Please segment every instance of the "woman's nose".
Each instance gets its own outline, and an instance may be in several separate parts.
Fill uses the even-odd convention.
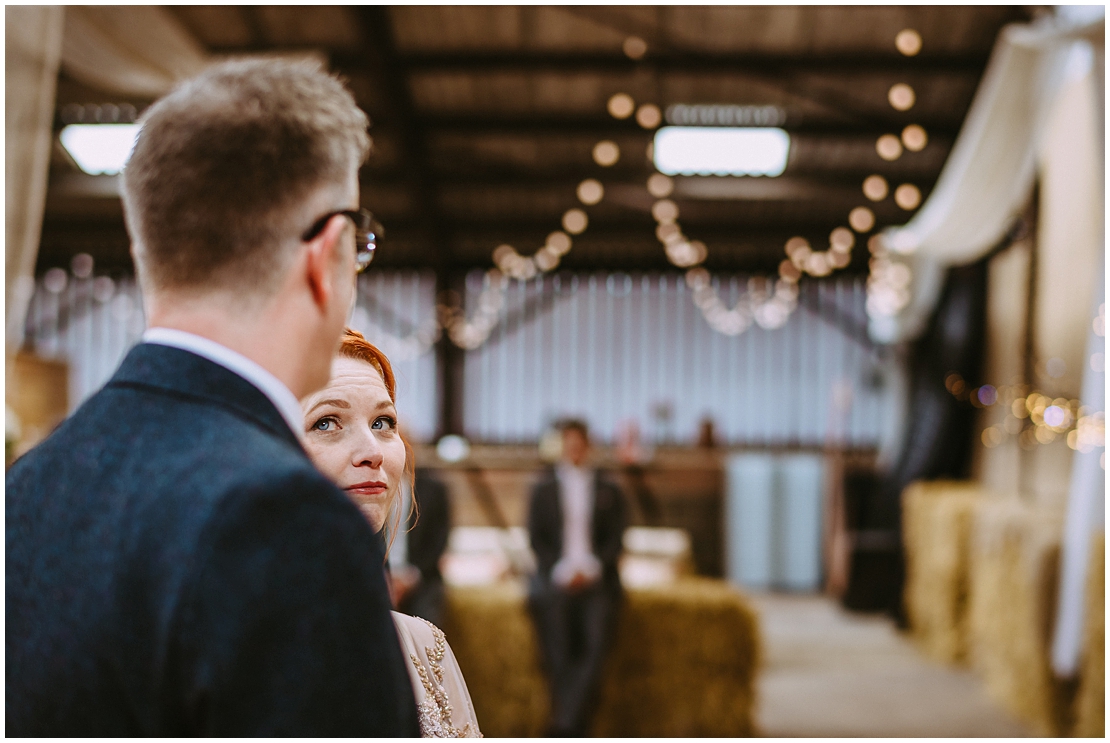
[[[362,433],[359,439],[358,445],[354,453],[353,462],[354,466],[368,466],[375,469],[381,466],[383,459],[383,453],[379,442],[373,432],[368,429]]]

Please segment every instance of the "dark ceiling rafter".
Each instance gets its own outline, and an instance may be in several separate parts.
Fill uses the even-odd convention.
[[[859,186],[873,172],[886,177],[892,189],[905,181],[930,191],[956,138],[997,29],[1007,21],[1028,20],[1029,9],[907,10],[906,23],[927,33],[925,50],[910,59],[897,54],[884,28],[856,28],[842,51],[814,52],[805,29],[784,35],[780,52],[754,52],[739,34],[732,51],[707,51],[669,32],[680,21],[694,29],[708,10],[696,7],[562,6],[557,10],[608,30],[611,49],[581,48],[574,22],[558,37],[535,6],[519,11],[518,50],[504,50],[499,33],[487,27],[438,28],[444,14],[433,7],[347,7],[356,29],[330,35],[309,27],[315,8],[306,6],[275,14],[260,6],[194,10],[185,5],[171,9],[211,53],[232,55],[307,50],[325,54],[371,115],[378,154],[360,172],[365,199],[385,222],[388,232],[380,267],[432,269],[445,276],[491,266],[491,250],[506,241],[529,253],[559,226],[564,209],[580,206],[574,191],[583,178],[598,178],[606,188],[603,203],[587,208],[590,224],[562,265],[597,270],[658,270],[667,266],[649,212],[652,200],[643,185],[655,169],[643,153],[654,132],[606,114],[603,95],[593,108],[545,112],[528,108],[542,101],[505,100],[501,73],[521,73],[526,87],[583,82],[608,95],[622,88],[640,103],[672,104],[659,91],[750,91],[753,101],[738,93],[720,100],[681,100],[690,103],[780,103],[795,144],[787,170],[774,189],[675,185],[684,231],[709,245],[713,270],[744,272],[773,268],[782,257],[782,241],[795,233],[820,243],[855,205],[873,209],[880,228],[909,218],[890,198],[876,205],[864,199]],[[130,265],[119,207],[107,209],[110,193],[73,187],[69,163],[54,162],[38,269],[67,264],[75,252],[93,253],[99,267]],[[927,128],[929,148],[888,163],[879,159],[873,143],[880,134],[897,134],[911,121]],[[914,86],[921,100],[910,112],[887,108],[886,90],[895,77]],[[58,105],[112,100],[61,75]],[[799,23],[857,23],[858,11],[799,9]],[[623,157],[611,168],[599,168],[590,157],[591,147],[602,138],[619,143]],[[631,34],[647,40],[648,53],[641,61],[627,58],[619,41]],[[951,37],[942,45],[929,43],[951,20]],[[411,39],[400,30],[425,23]]]
[[[648,53],[636,63],[642,65],[650,65],[655,54],[674,55],[689,54],[691,50],[680,48],[668,38],[666,25],[659,19],[660,7],[654,9],[655,23],[646,23],[615,8],[596,6],[564,6],[564,10],[575,16],[598,23],[622,34],[641,36],[648,44]],[[863,124],[873,120],[871,112],[859,112],[846,107],[838,98],[803,90],[797,81],[798,74],[780,71],[776,72],[755,70],[751,68],[730,71],[735,75],[743,77],[762,85],[777,89],[796,103],[814,105],[850,124]],[[668,102],[658,101],[662,106]]]
[[[644,66],[653,67],[665,72],[686,72],[713,75],[728,75],[754,72],[772,74],[818,73],[835,75],[868,73],[873,74],[878,70],[885,74],[927,77],[935,74],[964,75],[977,79],[989,56],[983,53],[929,54],[911,58],[895,53],[843,53],[790,55],[771,53],[651,52],[641,60],[633,60],[622,54],[590,52],[580,53],[512,51],[476,52],[407,52],[402,58],[409,70],[415,73],[489,73],[493,72],[630,73]],[[358,69],[359,57],[346,51],[333,55],[333,61],[350,69]]]
[[[358,17],[362,35],[367,41],[366,57],[373,61],[379,81],[388,98],[389,107],[395,119],[390,130],[400,141],[405,163],[418,208],[429,229],[429,241],[443,268],[449,268],[451,256],[447,254],[450,232],[443,215],[438,208],[438,190],[428,153],[427,134],[410,92],[406,68],[399,55],[394,37],[390,9],[386,6],[362,6],[354,9]]]
[[[400,56],[394,35],[390,8],[383,6],[362,6],[355,9],[361,27],[362,37],[370,40],[367,54],[376,60],[379,82],[385,90],[396,118],[393,128],[394,136],[399,137],[406,166],[412,170],[417,210],[428,227],[427,247],[433,255],[437,299],[461,278],[451,246],[451,228],[439,206],[438,188],[428,151],[427,134],[411,93],[408,72]],[[462,349],[450,342],[446,333],[438,341],[439,350],[436,355],[436,372],[439,406],[437,436],[462,433],[462,371],[464,356]]]
[[[268,37],[258,6],[245,5],[237,6],[239,15],[251,36],[252,44],[260,49],[269,48]]]
[[[632,119],[618,120],[606,115],[510,114],[425,113],[422,117],[427,130],[473,133],[506,134],[596,134],[600,137],[631,135],[653,136],[655,130],[645,130]],[[962,121],[940,116],[934,117],[911,116],[889,117],[900,121],[885,124],[873,123],[862,125],[839,122],[798,119],[795,123],[791,121],[788,114],[787,122],[781,127],[791,133],[823,135],[851,135],[863,137],[877,137],[912,122],[924,126],[932,137],[955,138]]]
[[[584,179],[580,168],[545,169],[542,173],[523,172],[511,169],[483,168],[448,168],[436,167],[437,176],[450,181],[452,187],[465,186],[480,186],[528,188],[540,191],[547,189],[561,189],[573,201],[575,189]],[[811,186],[823,190],[849,189],[854,199],[859,197],[862,179],[854,174],[837,173],[822,177],[786,175],[767,181],[767,189],[779,192],[786,191],[787,184]],[[656,172],[653,168],[645,166],[634,170],[627,169],[619,173],[605,172],[591,175],[607,189],[630,188],[644,189],[645,177]],[[360,182],[370,188],[393,188],[404,184],[406,176],[402,169],[364,174]],[[765,200],[773,197],[759,195],[759,188],[764,183],[757,182],[748,192],[758,194],[745,200]],[[723,195],[716,198],[722,201],[731,201],[737,197]],[[692,176],[691,178],[717,179],[715,176]],[[861,169],[861,172],[869,173],[874,169]],[[713,197],[699,197],[712,201]],[[677,193],[682,196],[682,186]],[[720,189],[727,194],[728,188]],[[682,180],[688,177],[678,176]]]

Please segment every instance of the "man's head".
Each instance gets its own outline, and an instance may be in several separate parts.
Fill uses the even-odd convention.
[[[123,175],[123,198],[136,266],[145,293],[198,297],[222,291],[247,303],[274,295],[302,245],[301,235],[324,213],[358,207],[357,170],[368,154],[367,118],[337,79],[309,65],[268,60],[232,62],[218,65],[182,84],[143,113],[141,133]]]
[[[587,424],[581,420],[573,419],[562,423],[561,427],[562,441],[562,459],[576,466],[581,466],[587,462],[590,446]]]

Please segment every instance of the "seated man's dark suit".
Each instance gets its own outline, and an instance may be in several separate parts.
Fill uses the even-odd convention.
[[[425,619],[439,626],[444,624],[445,587],[438,562],[446,550],[450,529],[450,510],[446,486],[423,468],[416,468],[413,490],[418,509],[418,518],[407,535],[407,561],[420,571],[420,581],[405,597],[399,608],[401,612]]]
[[[413,694],[389,611],[381,543],[354,505],[311,465],[293,432],[267,397],[247,380],[192,352],[143,343],[131,351],[114,377],[44,442],[10,467],[6,480],[6,731],[13,736],[355,735],[416,736],[418,732]]]
[[[594,479],[594,500],[591,529],[592,552],[601,563],[601,579],[590,587],[571,593],[552,582],[552,569],[561,557],[563,548],[563,515],[559,481],[551,470],[532,490],[528,522],[531,545],[537,559],[537,571],[529,585],[529,606],[534,619],[551,687],[552,703],[551,733],[557,735],[587,735],[591,717],[595,707],[605,658],[611,644],[622,596],[618,567],[625,521],[623,498],[618,488],[597,475]]]

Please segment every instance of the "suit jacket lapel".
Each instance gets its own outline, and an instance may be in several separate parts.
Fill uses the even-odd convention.
[[[142,387],[158,390],[168,394],[200,401],[231,411],[301,449],[301,443],[274,405],[264,393],[244,378],[209,360],[184,350],[158,344],[140,343],[129,352],[107,386]]]

